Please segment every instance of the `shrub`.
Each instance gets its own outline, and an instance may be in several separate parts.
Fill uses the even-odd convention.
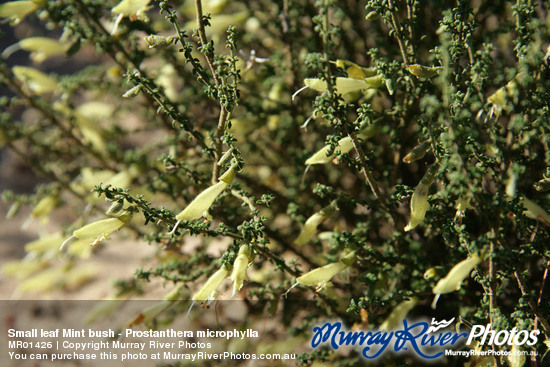
[[[482,2],[416,1],[209,1],[162,1],[64,1],[31,1],[23,13],[10,14],[3,3],[0,14],[15,26],[20,21],[42,38],[26,37],[4,50],[0,63],[1,84],[10,90],[1,100],[0,143],[27,163],[44,179],[31,196],[4,191],[3,199],[12,203],[11,216],[20,205],[32,205],[32,218],[45,218],[60,208],[73,208],[75,215],[45,244],[26,247],[36,255],[17,262],[17,267],[49,259],[45,267],[33,267],[39,279],[56,268],[59,281],[73,277],[93,244],[93,252],[130,233],[158,248],[155,266],[137,269],[134,280],[119,282],[117,292],[131,294],[155,276],[171,283],[181,299],[192,299],[205,305],[218,297],[289,303],[313,298],[303,320],[288,314],[279,322],[300,336],[328,317],[377,328],[402,301],[415,300],[411,315],[426,316],[436,294],[437,314],[448,319],[459,315],[466,324],[492,324],[494,329],[540,329],[548,335],[548,297],[543,291],[550,260],[549,235],[550,215],[543,209],[549,205],[550,62],[548,3],[523,0]],[[12,61],[19,50],[28,51],[33,64],[13,65]],[[328,357],[323,351],[301,354],[303,364]],[[350,364],[359,356],[334,354],[332,360]],[[189,251],[189,238],[197,237],[200,244]],[[265,309],[251,307],[249,313],[261,316]],[[64,56],[63,69],[50,63]],[[544,343],[537,344],[539,359],[545,352]],[[208,249],[222,245],[219,257]]]

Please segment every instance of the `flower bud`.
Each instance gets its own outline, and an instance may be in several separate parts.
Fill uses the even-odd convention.
[[[122,209],[124,205],[124,201],[123,200],[120,200],[113,202],[109,208],[107,209],[106,214],[111,216],[116,214],[117,213]]]
[[[430,268],[424,272],[423,277],[425,279],[430,279],[437,275],[437,271],[436,268],[432,268],[434,267]]]

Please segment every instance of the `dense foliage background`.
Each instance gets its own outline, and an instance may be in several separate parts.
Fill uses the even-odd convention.
[[[286,310],[278,324],[299,337],[326,318],[342,319],[346,324],[377,328],[404,301],[410,317],[460,318],[463,326],[492,323],[494,329],[541,329],[540,342],[549,334],[548,291],[543,290],[549,263],[549,168],[550,22],[547,2],[526,0],[510,1],[323,0],[311,1],[149,1],[39,0],[18,2],[21,7],[0,5],[0,14],[13,28],[3,27],[18,42],[5,48],[0,59],[1,104],[0,143],[31,167],[42,180],[31,195],[5,190],[2,198],[12,206],[7,217],[15,217],[19,207],[32,206],[31,221],[38,222],[59,210],[66,214],[57,231],[27,245],[28,257],[4,267],[4,272],[20,279],[22,291],[47,291],[54,286],[73,287],[95,275],[84,268],[89,256],[125,236],[136,238],[136,246],[156,246],[155,266],[136,269],[135,278],[118,281],[112,297],[138,297],[143,284],[158,277],[166,281],[169,300],[192,299],[206,305],[213,299],[246,299],[251,318],[264,316],[275,306]],[[326,360],[329,365],[353,365],[359,352],[341,353],[322,350],[300,355],[301,365]],[[452,290],[434,292],[434,287],[458,262],[478,257],[472,275],[450,280]],[[412,360],[407,355],[386,355],[385,366]],[[474,363],[508,365],[514,361],[490,359]],[[546,351],[545,343],[536,344],[539,364]],[[309,300],[306,315],[297,311],[304,300]],[[431,307],[435,292],[442,294],[434,311]],[[71,234],[75,236],[60,253],[59,247]],[[78,228],[96,222],[84,235]],[[311,269],[332,265],[302,278]],[[457,358],[444,362],[450,365],[465,362]]]

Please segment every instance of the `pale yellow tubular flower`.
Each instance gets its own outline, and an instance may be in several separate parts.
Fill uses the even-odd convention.
[[[116,174],[112,171],[108,170],[95,170],[89,167],[85,167],[81,169],[79,177],[73,181],[70,185],[71,189],[83,195],[89,194],[92,188],[99,184],[108,180]],[[90,198],[96,198],[96,195],[91,195]]]
[[[230,0],[203,0],[202,3],[203,13],[210,13],[211,15],[215,15],[221,13],[225,8],[229,1]],[[191,18],[196,15],[194,2],[190,1],[185,1],[182,6],[179,7],[179,10],[187,17]]]
[[[187,220],[189,221],[201,218],[208,210],[216,199],[229,185],[232,181],[236,173],[234,167],[232,167],[219,178],[219,182],[211,186],[203,191],[182,211],[175,217],[179,221]]]
[[[326,218],[322,213],[318,212],[309,217],[306,221],[302,230],[299,235],[294,242],[297,245],[302,245],[306,243],[316,234],[318,225],[322,223]]]
[[[94,247],[90,246],[90,239],[80,239],[71,243],[71,244],[67,249],[67,253],[78,258],[85,259],[90,258],[93,252]],[[58,246],[59,245],[62,241],[58,242]]]
[[[18,291],[25,293],[26,292],[48,292],[55,288],[64,288],[73,289],[78,287],[91,279],[97,274],[98,268],[96,264],[84,264],[77,267],[61,266],[50,268],[39,273],[28,279],[20,284]]]
[[[227,183],[221,181],[204,190],[182,211],[175,217],[179,221],[187,220],[190,221],[201,218],[204,214],[210,208],[217,197],[228,187]]]
[[[132,296],[132,291],[127,291],[121,294],[111,294],[103,298],[95,303],[91,311],[87,313],[84,319],[84,324],[89,325],[96,323],[99,320],[108,316],[112,315],[114,311],[118,308],[127,300]]]
[[[326,81],[316,78],[306,78],[305,80],[304,78],[304,83],[307,88],[310,88],[320,92],[325,92],[328,90]]]
[[[96,123],[89,119],[75,112],[75,121],[82,135],[87,142],[99,153],[105,156],[107,155],[106,144],[101,133],[101,129]]]
[[[525,216],[535,220],[539,220],[543,222],[547,225],[550,225],[550,214],[543,208],[534,202],[523,195],[521,195],[525,209]],[[517,182],[518,178],[517,174],[513,173],[512,170],[509,170],[508,175],[506,182],[505,191],[507,195],[512,198],[516,195]]]
[[[93,263],[87,263],[71,268],[65,275],[64,280],[63,287],[69,289],[75,289],[86,283],[92,279],[99,272],[99,268],[97,264]]]
[[[105,219],[91,223],[73,232],[73,234],[76,238],[81,239],[89,239],[98,237],[104,235],[108,235],[113,232],[118,230],[124,226],[125,222],[117,218],[109,218]]]
[[[425,215],[430,206],[428,202],[428,198],[429,190],[438,168],[438,164],[433,164],[428,170],[420,182],[415,189],[412,196],[410,205],[411,209],[411,217],[409,222],[404,229],[406,231],[413,229],[424,220]]]
[[[149,8],[150,0],[122,0],[120,3],[111,9],[112,14],[113,13],[118,15],[114,23],[113,28],[111,32],[112,35],[116,34],[119,25],[123,18],[126,17],[130,18],[131,20],[140,19],[146,20],[145,13]]]
[[[163,87],[165,92],[166,96],[172,100],[177,100],[180,96],[179,89],[180,91],[181,82],[178,77],[177,71],[175,70],[174,66],[170,64],[166,64],[159,69],[159,74],[155,80],[159,86]]]
[[[327,155],[330,150],[330,145],[326,145],[314,154],[309,158],[305,162],[306,165],[325,164],[331,161],[336,156],[334,153],[331,155]],[[338,143],[338,147],[335,149],[340,151],[340,154],[345,154],[352,150],[354,146],[351,137],[345,137],[340,139]]]
[[[459,218],[463,216],[468,209],[475,209],[471,204],[472,196],[467,194],[459,197],[456,204],[456,211],[455,218]]]
[[[57,231],[57,233],[50,234],[42,236],[40,238],[33,241],[29,242],[25,245],[25,251],[28,253],[43,254],[52,251],[57,251],[59,245],[64,239],[61,233]]]
[[[330,281],[331,278],[348,267],[349,266],[339,260],[338,262],[332,263],[326,265],[312,270],[296,279],[297,283],[302,284],[306,286],[318,286]]]
[[[176,302],[180,297],[181,291],[184,286],[178,286],[164,296],[162,300],[143,310],[134,320],[130,322],[127,326],[131,326],[136,325],[141,323],[148,324],[152,321],[160,314],[166,310]]]
[[[74,121],[79,131],[86,141],[88,143],[100,154],[106,156],[107,154],[106,145],[102,135],[101,127],[94,121],[66,105],[61,102],[56,101],[53,105],[53,108],[64,115],[72,121]]]
[[[227,277],[229,273],[225,266],[222,267],[209,277],[209,278],[199,291],[193,295],[192,300],[196,302],[207,302],[211,301],[215,297],[217,290],[221,284]]]
[[[550,225],[550,214],[540,206],[532,201],[528,199],[524,196],[522,196],[523,200],[523,204],[525,208],[525,216],[532,219],[543,221],[546,225]]]
[[[148,36],[144,37],[144,39],[149,48],[164,48],[174,44],[174,43],[178,38],[175,36],[166,36],[151,34]]]
[[[305,165],[325,164],[332,161],[336,156],[335,152],[331,155],[327,155],[330,150],[330,145],[325,145],[324,147],[315,153],[305,161]],[[340,150],[340,154],[344,154],[350,152],[354,147],[352,139],[349,137],[345,137],[339,140],[336,150]],[[366,139],[370,138],[379,130],[379,126],[375,124],[369,126],[357,133],[357,137],[362,139]]]
[[[516,194],[518,175],[515,173],[510,169],[508,171],[508,177],[505,182],[506,183],[505,190],[506,195],[510,197],[514,197]]]
[[[49,261],[37,257],[29,258],[28,257],[23,259],[11,261],[3,265],[1,269],[2,274],[10,276],[14,278],[15,280],[20,281],[45,268],[49,265]]]
[[[49,268],[38,273],[29,278],[20,284],[17,291],[24,293],[29,292],[46,292],[63,285],[67,270],[64,266],[58,266],[57,267]]]
[[[18,66],[14,66],[12,70],[16,78],[27,86],[29,90],[39,95],[49,93],[55,92],[58,88],[57,81],[53,78],[42,72],[36,69],[30,67]]]
[[[421,143],[413,148],[403,159],[403,162],[409,164],[423,158],[429,149],[430,147],[430,142],[431,141],[427,140]]]
[[[135,14],[146,11],[151,0],[122,0],[121,2],[111,9],[112,13],[118,14],[122,14],[124,16],[129,17]]]
[[[363,67],[350,61],[338,59],[335,63],[337,67],[344,69],[350,78],[359,79],[369,78],[375,76],[376,76],[376,70],[369,68]]]
[[[90,101],[81,104],[75,109],[79,114],[95,121],[99,121],[103,119],[106,119],[112,116],[115,110],[115,106],[111,104],[105,102],[95,101]]]
[[[385,79],[383,75],[382,75],[371,76],[373,77],[364,78],[363,80],[367,85],[369,88],[374,89],[379,89],[385,81]]]
[[[417,64],[412,64],[414,65],[409,65],[408,68],[409,72],[417,77],[419,77],[427,79],[432,78],[438,75],[439,73],[443,68],[441,67],[430,67],[424,66]]]
[[[329,281],[337,274],[352,265],[355,260],[355,251],[338,260],[337,262],[328,264],[324,266],[314,269],[296,279],[297,284],[301,284],[307,286],[311,286],[322,287]]]
[[[104,185],[111,185],[112,187],[127,188],[129,187],[134,177],[138,174],[137,170],[135,166],[130,166],[128,169],[120,171],[114,175],[104,182]]]
[[[36,205],[33,209],[31,213],[31,218],[40,218],[43,224],[46,222],[50,214],[56,206],[58,202],[58,197],[54,195],[49,195],[42,198]]]
[[[336,93],[340,94],[345,97],[356,92],[364,92],[368,90],[374,90],[380,87],[384,81],[383,76],[379,75],[361,79],[342,77],[337,77],[334,87]],[[316,78],[306,78],[304,81],[305,86],[295,92],[292,96],[292,101],[302,90],[309,88],[321,92],[326,92],[328,89],[326,81]]]
[[[246,10],[241,11],[229,14],[223,14],[213,15],[210,20],[211,27],[206,28],[206,34],[208,38],[214,36],[218,37],[224,34],[229,26],[241,26],[248,20],[250,16],[250,12]],[[196,20],[194,16],[193,19],[185,24],[185,28],[190,30],[197,27]]]
[[[5,18],[9,19],[10,25],[14,26],[18,24],[28,15],[43,6],[44,1],[32,0],[34,1],[11,1],[0,4],[0,18]]]
[[[236,292],[242,289],[245,279],[247,279],[246,270],[250,262],[250,249],[248,245],[244,245],[240,247],[239,252],[234,262],[232,272],[230,278],[234,283],[233,287],[232,296],[235,296]]]
[[[360,91],[364,91],[366,89],[370,88],[369,84],[364,80],[351,78],[337,77],[335,87],[336,92],[343,95],[349,93]]]
[[[515,79],[522,79],[522,75],[520,72],[514,79],[508,82],[505,86],[500,88],[487,98],[488,103],[492,105],[491,111],[491,115],[499,116],[503,110],[508,111],[512,108],[512,103],[516,103],[519,93],[518,85]]]
[[[477,255],[472,256],[456,264],[449,272],[444,278],[440,279],[432,291],[435,295],[434,300],[432,304],[432,308],[435,308],[438,299],[440,295],[453,292],[459,290],[464,279],[468,277],[475,266],[481,262],[481,258]]]
[[[119,230],[131,220],[132,214],[131,212],[125,212],[117,218],[110,218],[101,220],[88,224],[73,232],[73,235],[64,241],[61,245],[59,250],[62,251],[68,242],[74,238],[84,240],[93,240],[90,244],[93,247],[112,233]]]
[[[507,92],[505,87],[501,87],[495,92],[487,98],[487,101],[492,104],[492,114],[494,114],[498,117],[506,106]]]
[[[71,46],[56,39],[45,37],[31,37],[20,40],[18,43],[21,49],[31,52],[30,56],[33,61],[38,64],[53,56],[63,55],[67,50]]]
[[[402,302],[394,308],[390,314],[380,326],[378,329],[384,331],[388,331],[393,330],[397,328],[402,325],[402,321],[406,317],[410,310],[412,310],[418,302],[418,298],[412,297],[411,299]]]
[[[317,232],[317,228],[321,223],[332,215],[336,211],[337,207],[336,202],[332,202],[331,205],[324,208],[318,212],[309,217],[306,221],[303,228],[295,242],[296,245],[302,245],[308,242]]]

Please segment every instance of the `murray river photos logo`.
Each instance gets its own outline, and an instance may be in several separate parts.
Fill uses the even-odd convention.
[[[440,321],[432,319],[431,325],[426,321],[410,322],[404,318],[402,328],[389,331],[382,330],[374,331],[351,331],[343,330],[340,322],[328,322],[321,326],[314,327],[311,345],[314,349],[326,343],[335,350],[345,346],[353,346],[362,348],[361,352],[362,356],[368,359],[374,359],[389,351],[397,352],[408,351],[422,358],[432,360],[440,357],[445,354],[445,350],[454,349],[463,344],[470,345],[476,341],[480,345],[496,346],[507,345],[514,345],[518,346],[525,345],[531,346],[537,343],[540,330],[534,330],[530,332],[524,330],[518,331],[515,327],[511,330],[492,330],[491,324],[483,325],[474,325],[469,332],[458,332],[453,328],[449,328],[453,322],[454,318],[448,321],[444,320]]]

